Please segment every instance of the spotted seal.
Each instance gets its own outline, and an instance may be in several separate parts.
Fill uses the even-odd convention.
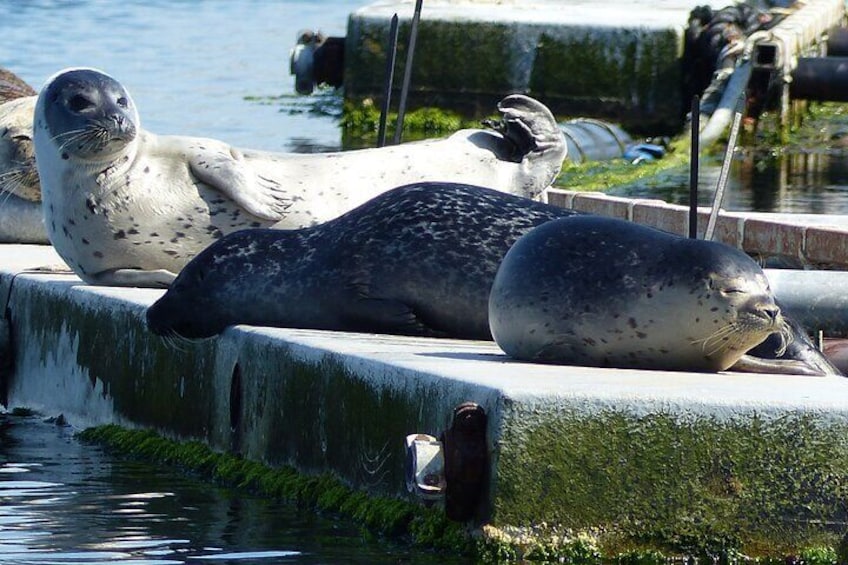
[[[753,347],[775,333],[782,335],[782,350],[794,335],[776,304],[762,269],[740,250],[716,242],[688,239],[651,228],[612,218],[581,216],[552,221],[527,233],[512,246],[500,266],[492,286],[489,304],[490,329],[499,347],[516,359],[536,362],[592,366],[714,372],[734,366]],[[759,360],[762,371],[795,372],[792,367],[783,369],[778,361]]]
[[[0,243],[49,243],[42,218],[40,187],[35,162],[32,135],[32,122],[37,92],[24,81],[6,69],[0,68]]]
[[[498,106],[503,115],[499,131],[465,130],[445,139],[358,151],[302,155],[240,150],[213,139],[156,135],[140,128],[139,114],[128,91],[115,79],[95,69],[70,69],[52,76],[41,90],[35,110],[34,139],[48,234],[58,253],[84,281],[95,284],[146,286],[166,286],[189,259],[222,235],[246,228],[270,227],[292,229],[327,221],[398,185],[420,180],[444,180],[469,181],[525,196],[538,196],[556,177],[566,153],[564,139],[547,107],[530,98],[518,95],[506,97]]]
[[[227,325],[242,324],[490,340],[486,305],[491,284],[500,261],[513,241],[533,227],[576,212],[484,188],[460,184],[423,182],[396,188],[327,223],[298,230],[246,230],[229,235],[211,245],[186,265],[168,291],[147,310],[147,326],[157,335],[202,338],[219,334]]]

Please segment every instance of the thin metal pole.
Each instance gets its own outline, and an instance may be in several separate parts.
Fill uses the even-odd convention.
[[[714,234],[717,218],[727,184],[732,158],[735,150],[744,108],[744,98],[740,97],[736,109],[733,120],[724,158],[716,187],[708,223],[704,237],[705,240],[711,240]]]
[[[697,222],[699,166],[700,111],[700,99],[698,95],[694,95],[691,103],[690,122],[691,129],[690,140],[690,167],[689,190],[689,238],[697,239]]]
[[[398,17],[396,12],[391,19],[389,35],[389,40],[387,48],[387,58],[385,76],[384,93],[378,130],[377,148],[385,146],[387,118],[391,102],[391,95],[393,86],[394,72],[397,51],[398,35]]]
[[[411,25],[407,56],[404,70],[404,74],[398,109],[397,123],[394,135],[394,144],[401,143],[403,124],[406,108],[406,104],[411,76],[418,29],[423,0],[416,0],[413,17]]]

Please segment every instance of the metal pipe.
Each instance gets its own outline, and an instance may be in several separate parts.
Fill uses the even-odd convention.
[[[826,50],[827,55],[835,57],[848,56],[848,28],[836,27],[829,30],[827,35]]]
[[[400,144],[402,137],[403,124],[413,63],[413,59],[415,50],[419,23],[423,0],[416,0],[411,26],[407,55],[401,92],[400,96],[396,128],[394,135],[394,144]]]
[[[751,62],[746,62],[739,65],[732,74],[724,91],[718,107],[712,114],[700,135],[700,145],[707,147],[713,144],[732,121],[738,101],[744,94],[752,71]]]
[[[810,57],[808,58],[799,58],[796,66],[791,75],[792,79],[789,88],[790,98],[820,101],[833,101],[844,102],[848,101],[848,57]]]
[[[398,17],[395,13],[390,22],[389,40],[387,48],[387,60],[385,74],[384,94],[378,130],[377,148],[385,146],[385,142],[388,112],[390,108],[396,58],[398,38]]]
[[[692,100],[690,113],[691,119],[690,130],[691,130],[690,153],[689,204],[689,238],[693,239],[697,239],[697,219],[698,197],[699,161],[699,140],[700,118],[700,100],[699,96],[695,95]]]
[[[765,272],[773,292],[787,313],[806,329],[813,332],[823,331],[826,337],[848,337],[848,272],[835,271],[775,269],[766,269]]]
[[[740,97],[737,103],[737,108],[734,114],[730,135],[727,143],[726,150],[716,187],[706,229],[704,235],[704,240],[712,240],[717,223],[718,215],[723,199],[729,176],[730,167],[735,150],[743,113],[744,109],[744,99]]]

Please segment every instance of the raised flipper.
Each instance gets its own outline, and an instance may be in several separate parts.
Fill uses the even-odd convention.
[[[525,159],[536,159],[543,158],[549,160],[558,173],[567,152],[567,147],[564,136],[550,110],[543,103],[523,95],[516,94],[505,97],[497,106],[503,116],[499,122],[488,121],[484,123],[500,132],[512,145],[514,152],[510,159],[519,162]]]
[[[246,211],[259,218],[278,222],[284,217],[287,209],[292,205],[292,201],[282,186],[275,180],[261,176],[252,168],[240,151],[224,144],[213,144],[211,142],[193,146],[189,161],[190,170],[196,178],[212,188],[221,192],[233,200]]]

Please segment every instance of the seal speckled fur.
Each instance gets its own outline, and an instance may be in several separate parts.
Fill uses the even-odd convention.
[[[492,333],[499,346],[513,358],[537,362],[612,367],[702,371],[718,371],[730,368],[750,349],[774,333],[784,334],[784,345],[791,334],[770,291],[766,278],[759,266],[743,252],[719,243],[690,239],[620,220],[589,215],[552,221],[529,232],[515,243],[503,260],[492,287],[488,311]]]
[[[299,230],[247,230],[224,237],[189,262],[163,297],[147,310],[148,327],[157,334],[199,338],[216,335],[229,325],[244,324],[491,340],[487,317],[488,292],[500,261],[515,239],[535,226],[576,212],[479,187],[447,183],[421,183],[395,188],[331,222]]]
[[[542,104],[526,96],[510,95],[498,105],[503,117],[499,131],[465,130],[445,139],[349,152],[301,155],[238,150],[218,140],[156,135],[141,129],[137,110],[127,90],[116,80],[94,69],[71,69],[52,76],[39,94],[34,123],[35,147],[49,238],[60,255],[83,280],[94,284],[166,286],[189,259],[222,235],[245,228],[268,227],[294,229],[329,220],[398,185],[421,180],[467,181],[534,198],[544,191],[558,175],[567,147],[552,115]]]
[[[41,212],[41,195],[35,160],[32,133],[33,114],[36,102],[36,92],[25,82],[10,71],[0,68],[0,243],[49,243]]]

